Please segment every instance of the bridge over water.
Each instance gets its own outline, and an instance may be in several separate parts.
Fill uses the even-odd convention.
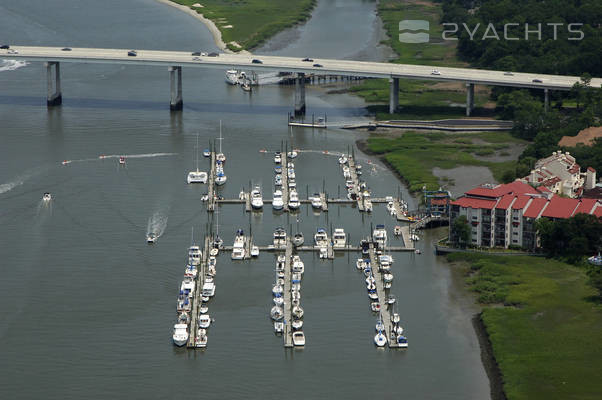
[[[398,107],[399,79],[414,79],[464,83],[467,89],[466,113],[468,117],[474,107],[474,84],[542,89],[545,94],[545,108],[549,107],[549,90],[570,90],[575,83],[580,81],[580,77],[497,71],[471,68],[456,68],[331,59],[318,59],[304,62],[301,58],[218,53],[211,56],[193,56],[190,52],[174,51],[137,50],[135,56],[128,56],[129,49],[74,48],[67,50],[57,47],[11,46],[11,48],[0,50],[0,58],[8,58],[44,62],[46,66],[48,86],[47,102],[48,106],[61,105],[62,95],[60,81],[60,62],[85,63],[101,63],[135,65],[151,65],[167,67],[170,73],[171,89],[170,110],[181,110],[183,105],[182,88],[182,68],[202,68],[237,69],[250,68],[254,70],[291,72],[296,74],[295,107],[295,114],[305,114],[305,74],[334,75],[357,77],[388,78],[390,83],[389,111],[393,114]],[[592,87],[601,88],[602,78],[593,78],[590,83]]]

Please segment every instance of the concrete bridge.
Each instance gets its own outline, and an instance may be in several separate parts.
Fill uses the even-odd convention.
[[[62,95],[60,83],[60,62],[87,63],[102,63],[132,65],[153,65],[167,67],[170,73],[171,87],[170,110],[181,110],[183,105],[182,88],[182,68],[210,68],[227,69],[231,68],[293,72],[297,74],[294,104],[296,114],[303,114],[305,110],[305,73],[359,77],[388,78],[390,83],[390,94],[389,107],[390,113],[394,113],[398,106],[399,79],[410,79],[458,82],[465,84],[467,89],[466,113],[468,117],[474,107],[474,85],[508,86],[522,88],[534,88],[544,90],[545,108],[549,107],[549,90],[570,90],[573,85],[580,80],[579,77],[498,71],[467,68],[455,68],[331,59],[318,59],[307,61],[297,58],[288,57],[214,53],[210,56],[194,56],[191,52],[173,51],[137,50],[135,55],[128,55],[129,49],[75,48],[11,46],[11,49],[0,49],[0,58],[19,59],[44,62],[47,69],[48,90],[47,99],[48,106],[61,105]],[[602,78],[592,78],[591,87],[601,88]]]

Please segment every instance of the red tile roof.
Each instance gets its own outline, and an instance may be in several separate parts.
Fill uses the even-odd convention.
[[[533,218],[537,218],[539,215],[542,209],[548,204],[548,200],[544,198],[534,198],[532,202],[529,205],[527,209],[523,211],[523,215],[524,217]]]
[[[516,195],[512,194],[509,194],[505,195],[500,199],[495,207],[497,209],[504,209],[504,210],[508,209],[512,202],[516,197]]]
[[[518,196],[516,201],[513,203],[512,208],[513,209],[523,209],[532,197],[527,195],[521,195],[519,196]]]
[[[543,193],[551,193],[551,192],[547,187],[543,186],[540,186],[536,189],[539,191]]]
[[[598,205],[594,211],[593,214],[600,218],[602,218],[602,205],[598,204]]]
[[[475,188],[465,193],[467,195],[496,198],[501,197],[506,194],[512,193],[519,194],[531,193],[533,194],[537,193],[536,189],[525,183],[520,181],[515,181],[507,184],[498,185],[492,188],[489,188],[481,186]]]
[[[493,209],[496,203],[496,200],[479,199],[467,197],[462,197],[450,203],[452,205],[458,205],[465,208],[482,209]]]
[[[573,214],[574,215],[581,213],[590,214],[596,205],[597,201],[596,199],[589,199],[585,198],[587,199],[579,199],[578,201],[578,205]]]
[[[559,218],[568,218],[572,216],[574,212],[578,205],[579,200],[575,199],[553,196],[548,205],[542,214],[542,217]]]
[[[573,174],[580,171],[580,166],[577,164],[573,165],[569,170],[569,173]]]

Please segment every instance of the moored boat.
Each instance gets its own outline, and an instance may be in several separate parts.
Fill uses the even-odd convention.
[[[181,324],[179,323],[174,325],[174,328],[172,338],[174,344],[179,347],[183,346],[187,343],[189,336],[188,329],[188,325],[186,324]]]

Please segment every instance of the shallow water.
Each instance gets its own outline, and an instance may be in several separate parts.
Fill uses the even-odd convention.
[[[319,131],[287,129],[286,119],[293,102],[290,87],[261,87],[251,95],[224,83],[222,70],[184,70],[184,112],[170,115],[168,72],[162,68],[67,64],[62,67],[64,106],[47,111],[45,103],[45,71],[39,62],[13,69],[0,71],[0,352],[0,393],[3,398],[165,398],[183,395],[260,398],[364,398],[370,396],[451,399],[487,398],[489,389],[464,296],[456,291],[449,268],[434,257],[429,244],[438,234],[428,232],[419,244],[423,255],[396,254],[394,286],[410,346],[407,351],[377,350],[372,343],[375,316],[370,313],[362,276],[355,269],[353,255],[325,262],[303,253],[306,268],[302,291],[307,345],[303,351],[284,350],[281,338],[273,335],[269,316],[275,257],[262,253],[257,261],[234,263],[225,255],[218,259],[217,293],[209,309],[214,320],[206,352],[174,348],[171,341],[177,291],[184,269],[193,226],[195,242],[207,231],[208,216],[199,200],[206,187],[185,184],[186,173],[194,167],[196,136],[200,135],[201,149],[215,139],[222,119],[228,181],[221,193],[232,199],[251,180],[271,192],[273,159],[259,149],[278,150],[284,141],[315,152],[302,153],[295,161],[301,197],[323,188],[335,195],[345,183],[334,156],[324,156],[320,150],[346,151],[361,134],[337,130]],[[60,1],[29,0],[0,5],[0,36],[9,43],[100,47],[215,50],[210,33],[192,17],[152,0]],[[356,209],[345,205],[317,215],[305,208],[299,212],[299,223],[308,238],[319,227],[344,227],[354,242],[369,233],[371,223],[395,224],[381,206],[370,216],[361,216]],[[296,217],[265,210],[248,216],[240,206],[224,206],[219,213],[219,232],[229,244],[237,228],[251,229],[257,244],[268,244],[275,226],[296,226]],[[308,87],[308,113],[327,113],[329,120],[364,118],[363,101],[343,95],[326,95],[320,88]],[[352,57],[356,46],[348,46],[344,36],[334,36],[316,48],[312,30],[305,27],[287,51],[320,53],[329,46],[334,57]],[[369,33],[374,21],[363,18],[374,2],[356,1],[320,1],[320,14],[339,12],[341,4],[350,5],[357,27]],[[384,167],[370,168],[363,155],[366,180],[376,195],[396,194],[399,183]],[[144,243],[150,218],[159,211],[168,223],[155,246]],[[43,191],[54,194],[50,205],[39,202]],[[118,155],[127,155],[126,167],[118,166]]]

